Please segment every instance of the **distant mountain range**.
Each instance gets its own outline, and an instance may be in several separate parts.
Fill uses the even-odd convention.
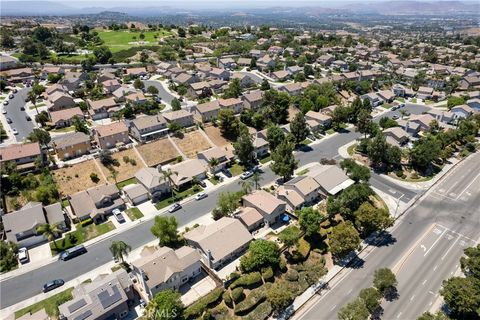
[[[225,2],[206,2],[180,2],[173,4],[161,1],[157,2],[145,1],[147,2],[124,3],[120,1],[116,3],[107,3],[99,7],[97,1],[96,6],[92,6],[92,2],[81,2],[29,1],[2,1],[1,9],[1,16],[58,16],[88,14],[97,14],[105,11],[125,13],[131,16],[153,16],[190,13],[200,14],[207,12],[234,12],[239,10],[255,14],[275,11],[280,12],[292,11],[297,13],[302,11],[307,12],[311,15],[320,14],[370,14],[393,15],[447,15],[467,13],[474,14],[480,12],[480,2],[476,1],[414,1],[338,2],[322,2],[320,6],[318,2],[306,1],[287,3],[280,7],[272,8],[272,2],[237,1],[239,3]]]

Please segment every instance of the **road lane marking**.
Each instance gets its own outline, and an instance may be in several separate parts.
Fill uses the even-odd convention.
[[[429,249],[425,252],[424,257],[429,253],[431,249],[435,246],[445,233],[448,230],[446,229],[445,229],[440,237],[438,237]]]
[[[438,266],[439,265],[436,265],[433,270],[433,271],[437,271],[436,270]]]
[[[334,305],[330,310],[331,311],[333,311],[336,307],[338,305]]]
[[[476,243],[476,240],[473,239],[460,233],[446,227],[446,226],[439,224],[436,225],[446,229],[451,232],[460,236],[465,239],[466,239],[474,243]],[[462,241],[464,240],[460,240]],[[459,242],[461,243],[463,242]]]
[[[413,295],[410,299],[411,302],[415,297],[415,295]]]
[[[396,318],[399,319],[402,314],[402,312],[400,312],[397,316]]]
[[[475,178],[461,191],[458,197],[459,197],[473,184],[476,180],[477,179],[480,177],[480,173],[478,174],[477,174]]]
[[[425,279],[422,284],[423,285],[425,285],[427,281],[427,279]]]
[[[426,251],[426,247],[422,244],[420,247],[422,248],[424,252]]]
[[[445,253],[441,258],[441,260],[445,260],[444,259],[452,248],[454,247],[456,243],[460,238],[460,236],[458,236],[452,244],[447,250]]]

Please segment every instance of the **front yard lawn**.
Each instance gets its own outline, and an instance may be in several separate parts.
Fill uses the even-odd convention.
[[[213,185],[216,185],[221,182],[219,180],[217,177],[217,176],[214,176],[208,179]]]
[[[263,164],[267,163],[267,162],[271,161],[271,155],[269,155],[259,160],[260,163]]]
[[[69,288],[44,300],[38,302],[30,306],[15,312],[15,319],[19,318],[24,315],[34,313],[42,309],[44,309],[49,316],[54,317],[58,317],[59,313],[58,306],[68,301],[74,299],[72,294],[73,288]]]
[[[156,209],[159,210],[164,208],[176,202],[180,201],[197,193],[204,189],[199,186],[193,186],[189,188],[180,192],[174,191],[174,195],[173,199],[169,194],[168,197],[167,197],[160,201],[155,204]]]
[[[239,175],[244,172],[245,168],[241,165],[237,163],[235,163],[229,169],[233,177]]]
[[[56,245],[52,242],[50,243],[50,247],[52,251],[52,254],[55,254],[85,242],[108,232],[115,229],[115,227],[112,222],[108,221],[108,222],[97,225],[93,224],[83,227],[79,224],[77,226],[77,230],[68,233],[61,239],[55,241]]]
[[[144,216],[142,212],[138,208],[134,207],[132,208],[130,208],[125,211],[128,217],[133,221],[137,219],[139,219],[143,217]]]
[[[397,97],[396,100],[401,101],[399,102],[405,103],[405,99],[402,97]]]
[[[333,134],[334,132],[335,134],[335,130],[332,128],[329,129],[325,132],[329,135]]]
[[[117,184],[117,188],[121,190],[124,187],[131,184],[135,184],[137,181],[135,177],[132,177],[132,178],[122,181],[118,183]]]
[[[382,107],[386,109],[388,109],[392,108],[392,105],[387,103],[383,103],[385,104],[382,104]]]

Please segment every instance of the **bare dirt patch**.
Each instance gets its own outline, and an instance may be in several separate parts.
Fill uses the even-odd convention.
[[[101,173],[95,163],[95,160],[89,160],[68,167],[64,167],[53,171],[53,175],[58,187],[58,189],[62,197],[76,193],[105,182],[105,181]],[[99,179],[98,183],[93,182],[89,175],[92,173],[96,173]]]
[[[182,138],[174,137],[173,140],[179,148],[187,157],[191,158],[196,157],[196,154],[202,151],[209,149],[211,146],[209,142],[205,139],[201,133],[197,130],[198,131],[194,131],[184,134]]]
[[[292,121],[296,114],[297,114],[301,111],[299,109],[293,106],[289,106],[288,113],[289,113],[288,120],[290,122]]]
[[[214,126],[208,126],[204,128],[204,130],[207,135],[214,144],[219,147],[227,146],[231,146],[231,141],[222,136],[221,132],[219,128]]]
[[[169,162],[173,160],[180,155],[170,141],[166,138],[149,143],[139,146],[137,149],[149,167]]]
[[[117,172],[116,181],[118,182],[126,180],[132,178],[138,170],[144,167],[143,163],[136,153],[134,149],[129,149],[112,154],[112,158],[118,161],[118,166],[111,166]],[[110,170],[106,167],[97,159],[98,162],[102,170],[108,181],[114,183],[115,181],[112,175]]]

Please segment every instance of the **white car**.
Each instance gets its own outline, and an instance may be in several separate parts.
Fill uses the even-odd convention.
[[[4,107],[2,111],[3,114],[7,114],[7,111]]]
[[[198,193],[195,197],[195,198],[197,201],[205,198],[208,196],[205,192],[202,192]]]
[[[18,260],[23,264],[29,262],[29,258],[28,249],[24,247],[18,249]]]
[[[12,132],[14,135],[18,135],[18,131],[14,128],[12,128]]]
[[[121,213],[119,209],[114,209],[112,212],[113,215],[119,223],[124,223],[125,221],[125,219]]]
[[[244,172],[240,175],[240,178],[243,180],[245,180],[249,178],[252,176],[253,176],[253,172],[249,171],[246,171]]]
[[[174,203],[168,210],[171,214],[172,213],[180,209],[181,207],[182,206],[178,203]]]

